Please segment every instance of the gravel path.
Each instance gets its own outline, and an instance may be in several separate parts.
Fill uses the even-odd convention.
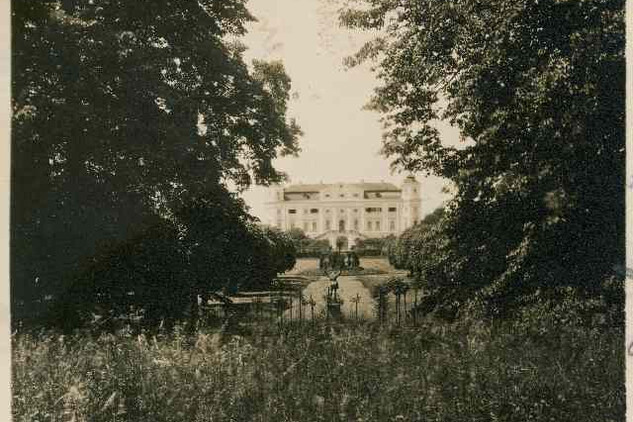
[[[356,304],[351,300],[359,295],[360,299],[358,306],[358,317],[364,319],[371,319],[375,317],[374,301],[368,289],[354,276],[340,276],[337,281],[339,285],[338,296],[343,300],[343,304],[341,308],[342,314],[345,318],[355,317]],[[331,283],[329,279],[325,277],[321,277],[308,285],[303,291],[304,298],[309,300],[311,296],[316,303],[314,311],[316,316],[324,315],[326,303],[325,297],[327,290]],[[310,306],[304,305],[303,312],[307,319],[310,317]],[[293,307],[293,314],[296,318],[298,314],[298,304]],[[286,311],[287,315],[290,312]]]

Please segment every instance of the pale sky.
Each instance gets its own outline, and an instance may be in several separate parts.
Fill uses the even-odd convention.
[[[249,48],[245,59],[281,60],[292,81],[292,99],[289,105],[289,117],[296,118],[305,135],[300,139],[301,152],[298,158],[286,157],[275,161],[276,167],[288,174],[292,183],[329,183],[385,180],[399,185],[407,174],[390,174],[389,161],[380,155],[382,129],[378,113],[361,109],[369,99],[377,81],[367,65],[358,68],[346,69],[342,59],[358,50],[372,35],[340,28],[337,21],[338,0],[250,0],[247,7],[259,21],[249,25],[249,34],[242,40]],[[430,213],[448,197],[440,191],[444,182],[436,177],[426,178],[416,175],[422,184],[422,210],[424,214]],[[267,198],[266,188],[254,187],[243,195],[253,214],[266,221],[264,202]],[[446,143],[457,143],[458,132],[447,126],[439,128]]]

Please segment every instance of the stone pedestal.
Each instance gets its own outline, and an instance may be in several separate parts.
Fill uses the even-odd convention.
[[[329,318],[336,319],[341,319],[342,315],[341,308],[341,303],[337,301],[332,301],[327,303],[327,310],[326,310],[328,319]]]

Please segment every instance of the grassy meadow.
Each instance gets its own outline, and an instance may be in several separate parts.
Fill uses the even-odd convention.
[[[281,325],[260,323],[242,327],[240,335],[216,328],[201,329],[193,336],[180,331],[156,336],[137,335],[127,331],[96,335],[84,331],[68,337],[49,332],[13,335],[13,415],[15,421],[602,421],[618,421],[624,418],[624,384],[622,330],[608,327],[592,328],[533,324],[525,325],[448,324],[425,320],[417,328],[381,326],[375,323],[318,321]]]

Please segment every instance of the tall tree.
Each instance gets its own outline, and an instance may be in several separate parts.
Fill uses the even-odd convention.
[[[381,30],[381,34],[348,60],[351,66],[368,59],[377,61],[380,83],[369,106],[382,113],[385,130],[383,151],[396,168],[433,173],[453,181],[456,196],[447,208],[444,233],[452,246],[450,289],[463,291],[461,298],[449,300],[458,305],[472,299],[479,300],[490,313],[498,314],[543,292],[551,292],[570,285],[587,294],[599,293],[600,283],[624,257],[624,113],[625,109],[624,20],[624,0],[553,1],[524,0],[509,2],[501,0],[409,1],[365,0],[362,8],[345,10],[341,21],[350,27]],[[454,146],[443,143],[435,124],[440,118],[458,127],[464,144]]]
[[[255,62],[250,70],[242,59],[244,48],[236,39],[245,32],[244,24],[252,19],[243,0],[223,1],[199,1],[46,0],[12,2],[13,47],[12,80],[13,129],[12,138],[12,295],[15,315],[35,315],[43,300],[62,296],[70,282],[89,269],[100,252],[139,236],[156,226],[156,219],[172,221],[180,232],[195,233],[187,220],[180,220],[186,208],[202,200],[224,205],[220,213],[236,212],[245,207],[228,191],[246,189],[252,182],[266,184],[284,179],[271,163],[278,155],[297,154],[299,127],[285,116],[290,82],[280,63]],[[244,225],[248,217],[238,217]]]

